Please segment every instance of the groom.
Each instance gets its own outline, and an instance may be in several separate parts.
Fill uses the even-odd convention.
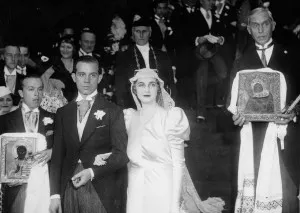
[[[78,90],[78,96],[76,100],[61,108],[57,112],[54,138],[53,153],[50,171],[50,181],[51,197],[50,212],[53,213],[71,213],[90,212],[101,213],[116,213],[116,208],[115,202],[117,196],[116,191],[117,170],[125,167],[128,161],[126,153],[127,136],[125,128],[124,117],[122,109],[115,105],[105,100],[97,91],[97,86],[103,77],[99,73],[99,65],[97,59],[91,56],[81,56],[76,63],[76,71],[72,75],[73,79],[77,86]],[[94,165],[95,158],[98,154],[102,154],[112,152],[105,165],[99,166]]]

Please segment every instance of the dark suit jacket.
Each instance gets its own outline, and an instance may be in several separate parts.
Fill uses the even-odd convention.
[[[117,57],[116,63],[115,82],[116,94],[117,104],[126,107],[131,107],[135,108],[135,104],[134,104],[130,90],[130,84],[129,79],[134,76],[134,71],[138,69],[134,51],[134,48],[137,54],[137,59],[140,65],[140,69],[145,68],[146,66],[142,55],[136,46],[137,45],[131,45],[125,52],[121,52]],[[149,50],[149,63],[151,69],[157,69],[160,77],[164,82],[167,87],[173,85],[172,69],[171,62],[167,54],[155,48],[153,48],[155,56],[153,55],[151,50]],[[154,61],[156,57],[156,62]]]
[[[18,91],[21,90],[21,84],[20,79],[22,75],[21,75],[17,73],[16,78],[16,82],[14,94],[12,95],[13,97],[13,103],[14,105],[18,105],[21,98]],[[0,86],[6,86],[4,71],[4,67],[5,65],[2,61],[0,64]]]
[[[0,134],[9,133],[22,132],[26,132],[24,124],[22,115],[21,108],[7,114],[0,116]],[[40,113],[39,115],[38,132],[46,137],[47,145],[47,149],[52,148],[53,142],[53,131],[54,123],[50,124],[44,125],[43,118],[48,117],[54,120],[54,114],[46,111],[39,107]],[[21,187],[22,186],[17,186],[13,187],[6,187],[4,201],[4,210],[5,208],[7,212],[8,211],[13,203]]]
[[[7,133],[22,132],[26,132],[24,124],[22,115],[21,108],[18,108],[18,109],[2,116],[0,116],[0,134]],[[54,114],[47,111],[46,111],[40,107],[39,106],[40,115],[39,113],[38,133],[42,134],[42,135],[46,136],[47,146],[48,149],[52,147],[53,143],[53,133],[54,123],[50,124],[44,125],[43,118],[47,117],[51,118],[54,122]]]
[[[114,204],[116,188],[117,170],[126,166],[128,159],[126,154],[127,138],[125,127],[123,111],[117,106],[112,103],[108,102],[105,98],[98,94],[92,107],[80,142],[77,127],[77,104],[74,100],[57,111],[56,120],[54,140],[52,159],[50,169],[50,183],[51,195],[56,194],[64,195],[66,185],[73,175],[79,159],[80,159],[84,168],[92,168],[94,172],[95,176],[92,182],[107,212],[108,213],[114,213]],[[112,154],[107,161],[107,164],[102,166],[93,166],[96,155],[111,152]],[[101,119],[97,120],[94,114],[99,110],[106,113]]]

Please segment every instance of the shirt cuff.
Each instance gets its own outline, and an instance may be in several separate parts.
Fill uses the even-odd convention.
[[[91,176],[91,182],[94,178],[94,176],[95,176],[93,171],[92,168],[88,168],[90,172]]]
[[[59,194],[53,194],[55,195],[51,195],[50,197],[51,201],[53,199],[60,199],[61,198]]]
[[[199,38],[200,37],[196,37],[195,42],[195,46],[198,46],[199,44],[198,40]]]
[[[225,38],[222,36],[220,36],[221,40],[220,45],[223,45],[225,41]]]

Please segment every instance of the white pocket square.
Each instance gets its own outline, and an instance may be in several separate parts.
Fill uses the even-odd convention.
[[[101,125],[99,126],[95,127],[97,128],[102,128],[106,126],[107,125]]]

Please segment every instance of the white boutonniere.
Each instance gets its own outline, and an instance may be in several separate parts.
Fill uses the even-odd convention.
[[[227,5],[224,7],[227,9],[231,8]]]
[[[284,50],[284,54],[287,54],[289,52],[286,50]]]
[[[105,112],[101,110],[97,110],[94,114],[96,119],[99,120],[99,119],[102,120],[102,118],[106,113]]]
[[[49,124],[52,124],[53,123],[53,119],[49,117],[44,117],[43,122],[45,126]]]

